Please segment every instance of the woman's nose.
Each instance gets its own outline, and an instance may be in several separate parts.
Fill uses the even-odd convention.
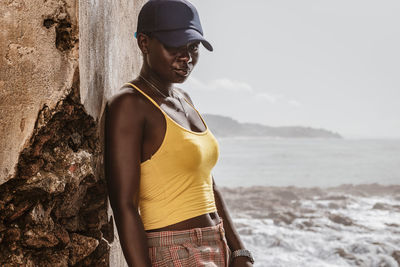
[[[177,57],[181,60],[185,60],[183,61],[189,62],[192,58],[191,59],[191,54],[188,49],[189,48],[185,48],[181,50],[179,56]]]

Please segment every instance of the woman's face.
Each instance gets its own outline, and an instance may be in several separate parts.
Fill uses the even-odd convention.
[[[168,47],[160,42],[155,38],[149,38],[147,50],[147,54],[145,53],[144,59],[152,71],[161,79],[165,82],[174,83],[182,83],[188,78],[195,65],[197,64],[199,56],[199,46],[200,42],[198,41],[191,42],[186,45],[179,47]]]

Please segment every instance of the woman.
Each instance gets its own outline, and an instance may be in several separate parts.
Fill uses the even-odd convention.
[[[211,170],[217,161],[219,151],[217,142],[186,92],[173,86],[174,83],[181,83],[185,81],[198,61],[200,42],[212,52],[212,45],[204,39],[198,15],[193,5],[184,0],[150,0],[143,7],[139,14],[137,31],[135,35],[143,57],[143,63],[139,77],[123,86],[120,91],[108,101],[106,113],[106,149],[105,158],[106,174],[111,205],[113,210],[122,248],[127,262],[130,266],[252,266],[252,257],[244,247],[234,227],[225,205],[211,175]]]

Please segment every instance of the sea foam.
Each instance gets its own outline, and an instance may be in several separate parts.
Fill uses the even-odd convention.
[[[336,187],[326,188],[275,187],[221,188],[222,193],[230,211],[235,225],[244,243],[254,254],[256,261],[255,266],[305,266],[309,267],[334,266],[389,266],[398,267],[400,263],[400,185],[386,186],[375,184],[366,185],[344,185]]]

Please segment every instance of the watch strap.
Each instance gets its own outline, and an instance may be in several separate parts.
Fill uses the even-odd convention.
[[[249,250],[245,249],[238,249],[240,250],[236,250],[232,252],[232,258],[241,257],[241,256],[249,258],[250,261],[253,265],[254,263],[254,259]]]

